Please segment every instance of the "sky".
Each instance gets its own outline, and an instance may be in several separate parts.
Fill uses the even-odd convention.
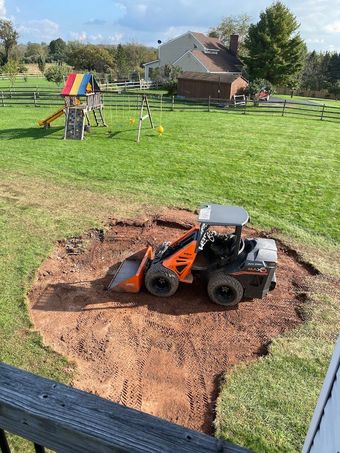
[[[0,18],[6,18],[12,21],[20,35],[19,42],[48,42],[59,37],[67,41],[74,40],[83,42],[113,44],[131,42],[137,42],[156,47],[158,39],[164,42],[189,30],[194,31],[207,32],[209,28],[216,25],[226,16],[248,13],[254,23],[258,21],[260,12],[272,3],[272,0],[208,0],[90,0],[0,0]],[[301,25],[300,32],[310,50],[335,51],[340,52],[340,0],[286,0],[284,2],[294,14]]]

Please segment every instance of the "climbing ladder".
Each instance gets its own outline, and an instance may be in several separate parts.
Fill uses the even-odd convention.
[[[102,108],[101,108],[97,110],[91,110],[93,111],[93,115],[97,126],[107,127],[107,125],[105,122],[102,111]]]

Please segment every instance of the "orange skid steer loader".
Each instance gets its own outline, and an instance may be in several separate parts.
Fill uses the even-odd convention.
[[[190,229],[182,236],[172,243],[164,242],[154,250],[150,246],[128,257],[120,266],[109,285],[108,289],[114,291],[139,293],[144,283],[147,290],[152,294],[159,297],[171,297],[177,290],[180,283],[192,284],[195,277],[204,278],[207,282],[207,289],[210,299],[215,303],[226,306],[235,306],[244,298],[262,298],[276,286],[275,272],[277,261],[277,248],[274,240],[262,238],[242,238],[242,229],[249,219],[248,213],[242,207],[210,204],[202,207],[199,212],[198,225]],[[222,234],[209,229],[213,226],[235,227],[234,233]]]

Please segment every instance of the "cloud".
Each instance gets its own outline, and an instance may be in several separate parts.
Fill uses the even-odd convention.
[[[0,0],[0,18],[5,18],[6,14],[6,7],[5,0]]]
[[[220,11],[224,10],[224,0],[213,0],[210,2],[199,2],[199,7],[196,1],[192,0],[174,0],[171,2],[162,2],[158,0],[143,0],[132,2],[129,0],[122,0],[114,5],[121,10],[121,17],[117,22],[122,26],[138,31],[153,31],[162,32],[171,27],[184,27],[188,30],[191,27],[209,27],[219,21],[220,17]]]
[[[310,38],[306,39],[306,42],[312,44],[321,44],[325,43],[325,39],[321,38]]]
[[[106,24],[107,22],[106,20],[102,19],[94,19],[90,20],[84,23],[84,25],[95,26],[102,26]]]
[[[86,32],[82,31],[80,32],[70,32],[70,35],[73,40],[81,42],[87,42],[88,39],[87,34]]]
[[[337,20],[329,24],[327,24],[324,28],[324,30],[328,33],[335,34],[339,34],[340,32],[340,20]]]
[[[103,38],[104,39],[102,34],[98,33],[97,34],[93,34],[88,37],[89,42],[98,44],[103,42]]]
[[[27,35],[36,39],[41,40],[45,40],[54,39],[58,34],[60,28],[58,24],[48,19],[43,19],[41,20],[31,20],[24,23],[16,27],[18,32],[22,35]]]
[[[121,42],[122,42],[124,35],[125,34],[121,33],[117,32],[112,35],[108,36],[108,42],[111,44],[117,44]]]

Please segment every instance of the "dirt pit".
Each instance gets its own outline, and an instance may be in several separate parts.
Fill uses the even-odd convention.
[[[159,299],[143,291],[138,295],[107,292],[106,288],[118,263],[147,244],[155,245],[165,240],[174,240],[194,223],[196,216],[189,212],[168,210],[156,219],[132,222],[110,222],[105,231],[92,231],[81,238],[60,242],[39,270],[36,282],[29,295],[32,319],[37,330],[41,333],[46,344],[75,362],[77,366],[74,386],[122,404],[204,432],[211,433],[219,379],[237,363],[251,360],[264,353],[272,338],[302,323],[300,315],[306,289],[303,281],[309,272],[308,267],[298,263],[294,252],[279,244],[279,260],[277,274],[277,288],[262,300],[250,300],[240,303],[239,307],[227,310],[212,303],[208,298],[205,288],[202,284],[182,285],[176,295],[167,299]],[[244,229],[247,236],[264,235],[251,229]]]

